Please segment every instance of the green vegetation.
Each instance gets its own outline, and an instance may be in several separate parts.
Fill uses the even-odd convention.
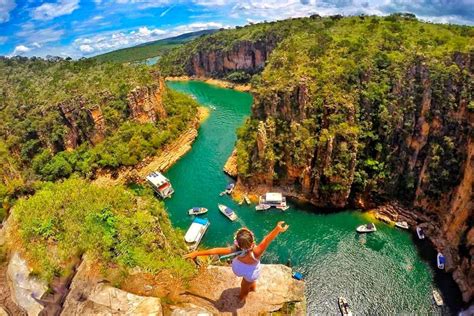
[[[216,30],[206,30],[183,34],[176,37],[168,38],[147,43],[132,47],[121,49],[103,54],[90,58],[100,62],[116,62],[120,63],[135,62],[141,62],[154,57],[161,56],[174,48],[178,47],[191,40],[202,35],[213,33]]]
[[[70,179],[63,182],[46,184],[33,197],[20,199],[16,205],[12,224],[18,228],[12,230],[15,243],[13,247],[21,249],[36,274],[49,282],[55,276],[61,276],[68,272],[66,268],[72,259],[87,254],[98,260],[103,266],[114,266],[125,271],[137,267],[146,272],[156,273],[165,270],[183,278],[188,278],[194,273],[194,267],[182,258],[185,248],[182,238],[172,227],[163,205],[155,199],[150,189],[142,191],[138,194],[119,186],[108,188],[99,187],[79,179]]]
[[[467,26],[433,24],[420,22],[411,14],[396,14],[386,17],[364,16],[349,17],[307,18],[260,24],[217,33],[189,43],[163,57],[160,63],[165,72],[182,74],[191,56],[197,51],[205,52],[212,49],[227,49],[239,41],[257,41],[270,36],[281,39],[271,55],[264,70],[251,78],[256,97],[254,115],[239,132],[237,150],[240,175],[244,178],[261,175],[273,169],[275,180],[286,176],[289,168],[311,166],[322,194],[349,190],[353,186],[358,191],[387,191],[407,197],[413,194],[417,184],[412,181],[419,175],[403,174],[404,160],[411,154],[408,148],[402,147],[394,151],[394,142],[399,142],[414,132],[424,92],[423,80],[430,80],[432,97],[430,111],[426,115],[428,122],[436,116],[446,120],[449,112],[458,109],[460,97],[468,101],[468,109],[472,108],[472,82],[469,74],[456,63],[456,52],[467,53],[474,51],[474,28]],[[453,148],[463,148],[465,122],[452,120],[446,123],[450,127],[449,136],[455,145],[451,150],[443,138],[430,137],[427,149],[432,157],[428,172],[431,182],[424,187],[426,193],[435,196],[447,191],[457,183],[459,177],[447,177],[459,173],[464,156]],[[263,157],[256,157],[258,121],[263,121],[267,140]]]

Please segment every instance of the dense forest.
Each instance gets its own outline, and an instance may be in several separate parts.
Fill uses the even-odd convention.
[[[2,215],[11,205],[11,200],[25,193],[32,192],[43,181],[54,181],[76,174],[91,178],[98,168],[112,169],[136,164],[145,157],[153,154],[185,129],[196,116],[197,103],[185,95],[166,89],[158,73],[150,71],[147,67],[97,62],[93,60],[74,61],[58,59],[51,60],[19,58],[0,59],[0,71],[3,75],[0,79],[0,118],[3,122],[0,128],[0,161],[1,167],[0,198],[3,202]],[[150,119],[133,119],[145,111],[143,104],[160,110],[160,117],[150,114]]]

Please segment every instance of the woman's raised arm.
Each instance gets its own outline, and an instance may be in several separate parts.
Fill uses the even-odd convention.
[[[185,255],[185,258],[188,258],[193,259],[199,256],[214,255],[224,255],[232,253],[233,249],[232,247],[227,247],[223,248],[215,248],[199,251],[195,251]]]
[[[288,229],[289,225],[286,225],[284,221],[279,221],[281,222],[278,222],[274,229],[263,239],[259,245],[255,247],[253,251],[256,257],[260,257],[265,251],[273,240],[280,234],[278,233],[284,232]]]

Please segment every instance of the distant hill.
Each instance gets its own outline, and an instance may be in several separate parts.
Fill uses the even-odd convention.
[[[161,55],[167,51],[203,35],[211,34],[217,31],[216,29],[211,29],[205,30],[182,34],[178,36],[163,39],[145,43],[135,46],[121,49],[110,52],[92,57],[90,58],[98,61],[105,62],[111,61],[124,63],[125,62],[135,62],[144,60]]]

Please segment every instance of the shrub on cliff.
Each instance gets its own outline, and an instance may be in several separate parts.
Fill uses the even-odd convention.
[[[185,248],[182,236],[172,228],[163,204],[155,199],[149,190],[141,191],[139,195],[120,186],[106,188],[97,186],[80,179],[70,179],[60,183],[48,183],[32,197],[20,199],[16,205],[13,217],[11,246],[22,251],[36,274],[49,281],[54,277],[67,273],[66,268],[72,259],[87,253],[97,259],[105,267],[115,266],[127,272],[130,268],[138,268],[145,272],[156,273],[165,270],[184,278],[191,276],[194,270],[192,266],[181,257]]]

